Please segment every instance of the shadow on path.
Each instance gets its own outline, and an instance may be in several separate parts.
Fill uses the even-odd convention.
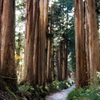
[[[70,93],[73,88],[75,88],[75,84],[74,83],[71,87],[65,90],[63,90],[60,92],[54,93],[48,96],[46,96],[45,100],[67,100],[67,97],[69,93]]]

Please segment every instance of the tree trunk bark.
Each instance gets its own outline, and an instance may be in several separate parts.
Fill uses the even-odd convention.
[[[99,43],[98,38],[97,25],[96,10],[95,12],[96,9],[95,4],[95,0],[86,0],[86,4],[85,2],[86,6],[86,10],[85,8],[86,12],[86,27],[87,41],[87,47],[88,47],[87,51],[88,49],[87,54],[87,58],[88,62],[87,66],[90,76],[89,74],[90,78],[93,78],[95,76],[96,72],[96,71],[100,71],[100,66],[99,61],[100,63],[99,52]]]
[[[47,79],[46,77],[48,83],[49,81],[49,76],[50,64],[50,46],[51,48],[50,43],[51,45],[50,40],[48,37],[48,43],[47,56]]]
[[[63,39],[61,42],[62,47],[61,45],[61,61],[62,73],[62,80],[64,80],[65,76],[65,43]]]
[[[46,62],[46,34],[47,30],[46,32],[47,28],[47,1],[45,0],[40,0],[40,65],[41,71],[40,75],[41,73],[40,83],[43,85],[45,85],[45,81],[46,77],[45,76]],[[44,18],[46,18],[45,20],[44,22]]]
[[[84,32],[84,26],[83,28],[84,24],[84,9],[83,5],[84,5],[82,0],[74,0],[75,10],[75,35],[76,49],[76,88],[79,88],[81,86],[85,86],[87,83],[87,76],[86,71],[87,73],[86,60],[85,47]]]
[[[64,74],[64,79],[66,80],[68,77],[68,35],[67,33],[65,40],[64,38],[65,46],[65,62],[64,60],[65,64],[64,69],[65,69]]]
[[[50,52],[51,50],[50,55],[50,63],[49,76],[49,82],[51,82],[55,79],[53,78],[54,76],[54,51],[53,42],[51,38],[50,44],[51,42],[50,48]]]
[[[45,72],[44,74],[44,70],[45,60],[44,62],[45,56],[45,51],[44,53],[45,49],[45,40],[44,27],[44,0],[40,0],[40,71],[41,69],[40,73],[41,77],[40,75],[40,83],[42,86],[45,82],[44,77]]]
[[[44,72],[45,74],[44,78],[45,76],[45,83],[46,81],[46,77],[47,73],[46,75],[47,71],[47,70],[45,70],[46,69],[47,69],[47,51],[48,45],[47,47],[48,43],[48,39],[47,41],[48,37],[47,39],[48,29],[48,0],[44,0],[44,27],[45,41],[45,66],[43,67],[45,67],[44,70],[46,71]]]
[[[34,83],[37,84],[38,84],[38,77],[37,79],[38,75],[38,36],[39,32],[38,28],[39,22],[39,10],[38,12],[39,8],[39,0],[37,0],[35,5],[33,6],[36,7],[36,13],[37,11],[36,16],[36,20],[35,33],[34,46],[34,50],[33,63],[34,79]],[[34,9],[34,8],[33,7],[33,9]]]
[[[0,78],[1,76],[1,5],[2,7],[1,3],[2,5],[2,0],[0,0]]]
[[[1,84],[2,80],[1,75],[1,8],[2,0],[0,0],[0,84]],[[0,85],[0,90],[2,88],[1,85]]]
[[[35,10],[34,8],[34,12],[33,11],[33,0],[27,0],[27,17],[26,28],[25,43],[25,63],[24,76],[24,80],[30,84],[31,84],[33,80],[32,81],[33,77],[33,51],[34,39],[34,35],[33,31],[35,26],[34,27],[35,21],[35,17],[33,17],[33,16],[33,12],[35,14]]]
[[[61,58],[60,51],[61,53],[60,46],[61,44],[59,42],[59,46],[57,50],[57,77],[58,81],[61,81],[62,70],[61,69]]]
[[[16,87],[17,83],[17,80],[15,66],[15,59],[14,54],[15,56],[14,52],[15,48],[15,0],[3,0],[2,3],[2,17],[1,26],[2,24],[1,31],[2,37],[1,52],[1,66],[3,78],[5,82],[10,84],[11,86]]]

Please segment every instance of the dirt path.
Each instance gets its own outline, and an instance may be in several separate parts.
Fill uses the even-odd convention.
[[[70,92],[74,87],[75,89],[75,85],[74,83],[71,87],[65,90],[63,90],[60,92],[54,93],[48,96],[46,96],[45,100],[67,100],[67,96],[69,92],[70,94]]]

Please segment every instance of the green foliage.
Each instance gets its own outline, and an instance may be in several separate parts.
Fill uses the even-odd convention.
[[[34,90],[34,88],[33,87],[29,85],[25,86],[26,85],[22,85],[18,87],[18,91],[23,92],[25,92],[29,94],[30,96],[31,94],[32,93],[28,90]]]
[[[59,91],[63,89],[66,89],[72,85],[66,80],[64,81],[59,81],[61,82],[55,81],[54,81],[50,84],[49,89],[49,91],[50,93]]]
[[[35,99],[33,100],[44,100],[45,96],[50,95],[48,94],[53,93],[59,91],[63,89],[66,89],[72,85],[66,80],[65,81],[57,82],[59,81],[54,81],[50,84],[44,87],[42,86],[37,85],[33,86],[27,85],[22,85],[18,87],[18,92],[25,94],[26,93],[32,97],[33,98]],[[23,98],[23,100],[24,100],[27,98]]]
[[[19,85],[18,92],[22,93],[26,93],[32,97],[33,99],[34,97],[34,100],[40,99],[39,100],[41,99],[42,100],[42,98],[43,98],[48,94],[49,94],[47,90],[42,86],[37,85],[33,87],[34,86],[26,85],[21,85],[20,87]],[[25,99],[24,97],[23,100]]]
[[[75,89],[74,89],[68,94],[68,98],[66,99],[70,100],[74,100],[78,98],[80,96],[77,90]]]
[[[94,83],[90,83],[92,84],[84,88],[79,88],[78,90],[74,89],[68,94],[68,96],[67,100],[100,100],[100,84],[97,84],[99,83],[95,81]]]

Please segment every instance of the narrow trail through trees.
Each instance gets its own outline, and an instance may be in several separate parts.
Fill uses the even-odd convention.
[[[54,93],[48,96],[46,96],[45,100],[67,100],[67,97],[69,93],[70,93],[73,88],[75,88],[75,84],[74,83],[71,87],[65,90],[63,90],[60,92]]]

